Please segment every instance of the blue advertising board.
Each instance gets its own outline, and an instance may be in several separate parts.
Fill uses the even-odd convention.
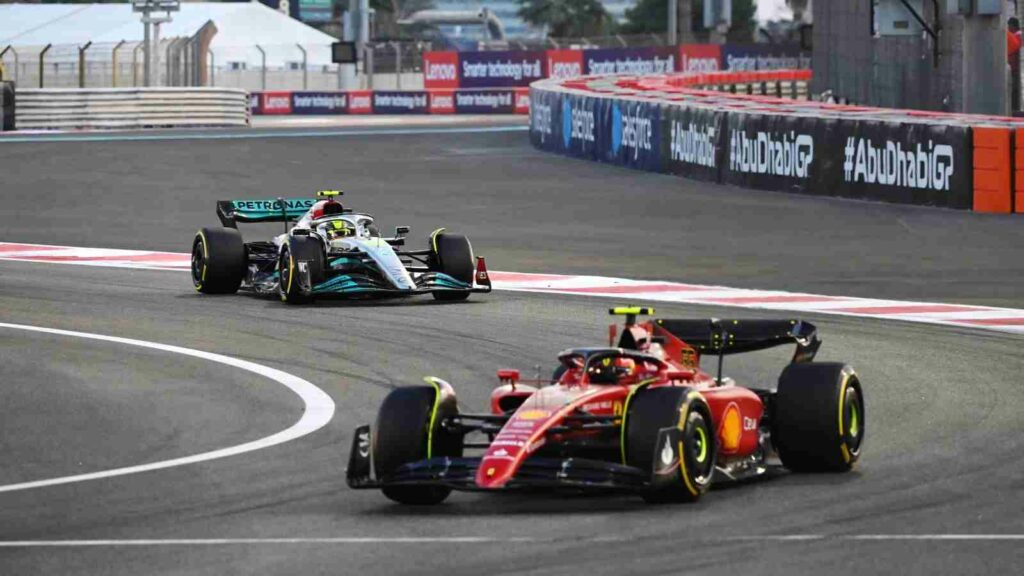
[[[547,77],[545,51],[482,51],[480,52],[459,52],[459,72],[460,86],[466,88],[499,87],[527,87],[534,81]]]
[[[373,114],[429,114],[429,100],[427,91],[373,91]]]
[[[679,56],[675,47],[645,47],[641,48],[616,48],[584,50],[584,71],[587,75],[610,74],[662,74],[676,71]]]

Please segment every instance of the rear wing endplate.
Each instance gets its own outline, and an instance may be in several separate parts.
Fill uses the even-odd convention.
[[[315,199],[301,198],[299,199],[240,200],[229,200],[217,201],[217,214],[223,226],[237,229],[237,223],[292,222],[301,218],[315,203]]]
[[[788,344],[795,344],[796,348],[792,363],[808,362],[813,359],[821,344],[815,325],[800,320],[722,319],[685,320],[657,319],[655,324],[692,347],[700,354],[731,354],[756,351]]]

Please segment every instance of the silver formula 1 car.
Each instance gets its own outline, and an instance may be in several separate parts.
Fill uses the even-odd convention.
[[[194,289],[206,294],[236,293],[239,289],[259,294],[279,294],[283,302],[306,303],[320,296],[359,297],[395,297],[429,294],[442,301],[465,300],[472,292],[490,292],[491,286],[484,259],[474,257],[470,242],[464,236],[437,229],[429,236],[427,249],[403,250],[410,227],[398,226],[393,237],[381,236],[372,216],[345,208],[338,200],[341,191],[321,191],[316,194],[319,199],[233,200],[217,202],[217,214],[224,227],[199,229],[193,241],[191,267]],[[244,242],[237,228],[237,223],[285,222],[285,232],[268,241]]]

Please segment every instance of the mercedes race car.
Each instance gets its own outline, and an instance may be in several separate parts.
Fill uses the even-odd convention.
[[[849,471],[859,457],[865,431],[863,391],[858,377],[847,364],[812,362],[820,344],[814,325],[796,320],[698,320],[660,319],[638,322],[637,317],[654,311],[635,307],[610,310],[627,318],[619,337],[617,326],[611,325],[608,347],[571,348],[558,354],[559,365],[551,381],[523,380],[517,370],[498,370],[499,385],[492,391],[489,414],[461,414],[452,385],[436,377],[426,377],[426,385],[397,388],[385,398],[374,425],[356,428],[347,471],[347,484],[354,489],[379,489],[391,500],[406,504],[439,504],[454,490],[494,491],[552,489],[628,491],[652,502],[696,501],[716,482],[758,477],[779,463],[792,471]],[[746,388],[721,375],[723,355],[760,350],[784,344],[795,344],[797,350],[777,381]],[[718,375],[702,371],[699,360],[706,355],[717,356]]]
[[[306,303],[320,296],[364,297],[395,297],[428,294],[442,301],[465,300],[472,292],[490,292],[491,284],[483,257],[474,258],[471,244],[465,236],[448,233],[443,227],[430,234],[427,250],[403,250],[410,227],[397,226],[394,237],[382,237],[372,216],[345,208],[337,199],[341,191],[321,191],[316,194],[320,199],[234,200],[217,202],[217,214],[224,227],[199,229],[193,241],[191,267],[193,286],[200,292],[208,294],[234,293],[240,289],[259,294],[279,294],[281,299],[290,303]],[[285,231],[270,241],[244,242],[237,228],[237,223],[284,222]]]

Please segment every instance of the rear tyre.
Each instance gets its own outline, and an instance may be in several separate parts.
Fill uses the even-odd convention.
[[[641,495],[647,502],[658,503],[695,502],[710,489],[717,457],[717,448],[711,425],[710,413],[704,400],[690,389],[679,387],[640,388],[628,402],[624,425],[625,463],[655,475],[655,467],[673,465],[674,470],[658,470],[660,480]],[[658,445],[661,430],[673,427],[680,428],[679,445]]]
[[[440,426],[442,418],[458,414],[454,396],[443,396],[438,403],[438,389],[432,386],[412,386],[395,389],[384,400],[375,423],[372,443],[373,459],[378,476],[385,482],[404,464],[439,456],[458,457],[462,456],[463,436],[446,433]],[[451,492],[451,488],[440,486],[383,486],[382,491],[387,498],[400,503],[415,505],[433,505],[444,501]]]
[[[430,266],[434,270],[445,274],[462,282],[473,285],[475,270],[475,262],[471,245],[468,239],[463,235],[443,233],[437,233],[431,237],[430,246],[432,252]],[[466,291],[453,291],[451,292],[434,292],[433,295],[436,300],[443,301],[458,301],[467,299],[470,293]]]
[[[319,241],[313,238],[292,236],[282,248],[279,257],[278,269],[279,275],[279,292],[282,300],[290,304],[304,304],[313,301],[312,288],[324,281],[325,256]],[[304,288],[299,265],[304,262],[308,268],[309,274],[310,286]]]
[[[851,367],[840,363],[790,364],[782,373],[773,404],[773,440],[783,465],[796,472],[848,472],[858,459],[865,432],[865,414],[861,384]]]
[[[193,285],[197,291],[206,294],[231,294],[237,292],[242,282],[247,266],[246,250],[241,235],[237,230],[229,228],[202,228],[197,232],[192,245],[191,269]]]

